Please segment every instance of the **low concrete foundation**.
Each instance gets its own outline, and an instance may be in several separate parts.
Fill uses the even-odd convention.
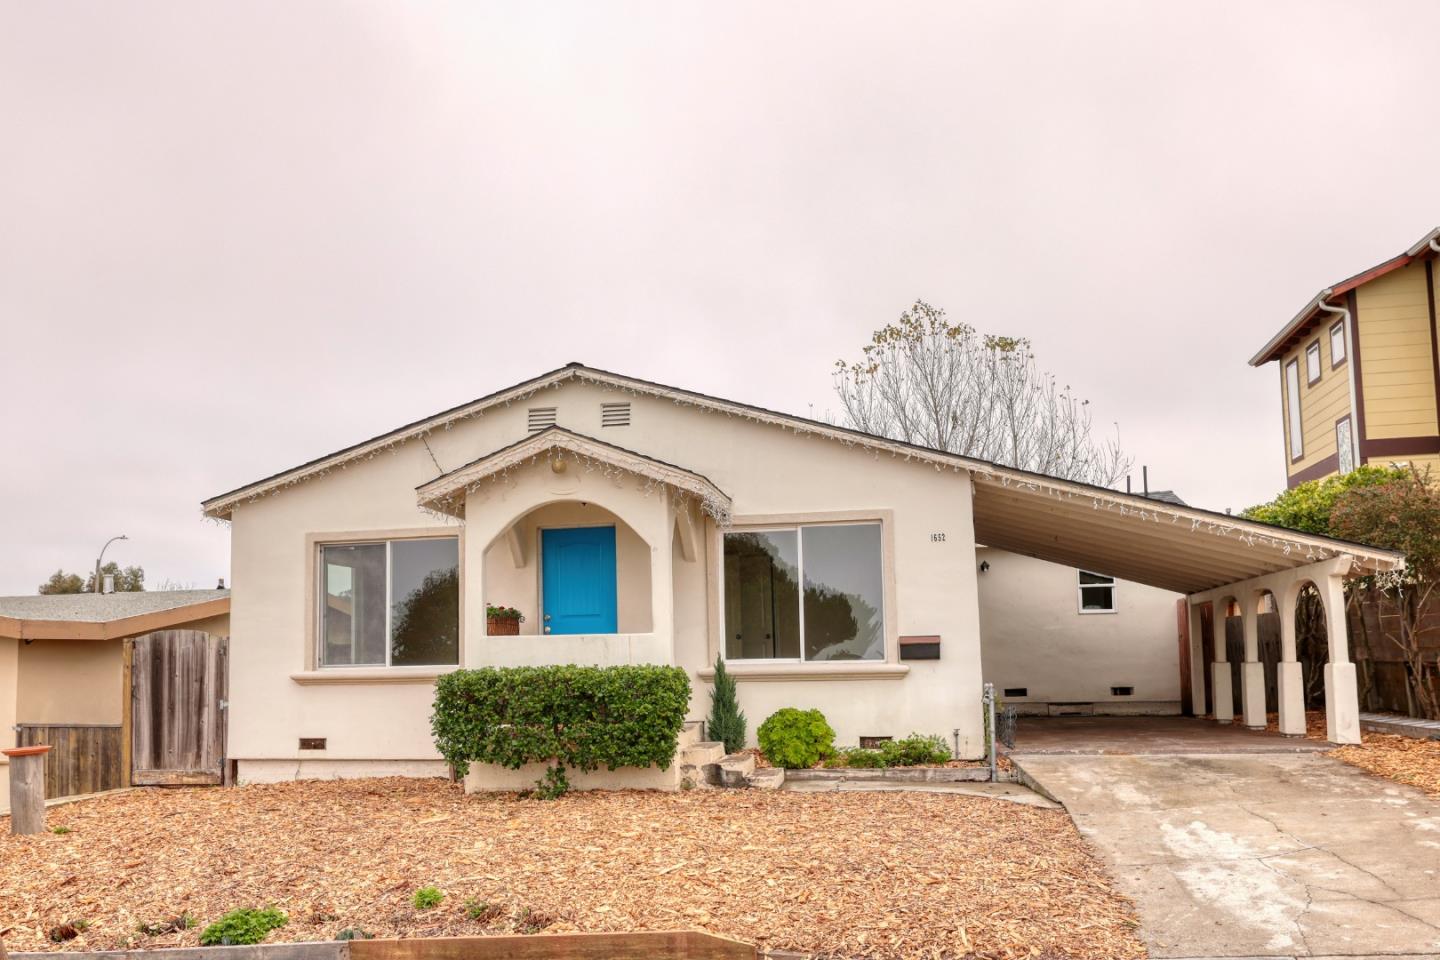
[[[286,782],[296,780],[318,780],[351,779],[396,776],[421,778],[450,777],[449,766],[442,760],[356,760],[308,758],[290,759],[237,760],[237,783],[242,784]]]

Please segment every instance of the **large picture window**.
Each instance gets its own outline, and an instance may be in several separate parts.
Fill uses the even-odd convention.
[[[458,544],[457,538],[428,538],[361,543],[328,544],[320,546],[320,630],[319,659],[321,667],[454,665],[458,663],[459,615]]]
[[[724,629],[726,659],[775,659],[808,661],[883,660],[885,656],[882,543],[880,523],[822,524],[757,531],[727,533],[724,538]]]

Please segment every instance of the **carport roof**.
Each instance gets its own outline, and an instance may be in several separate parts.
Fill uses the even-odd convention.
[[[575,380],[641,396],[650,396],[714,413],[778,426],[794,433],[822,437],[897,459],[970,474],[974,482],[974,520],[977,543],[1183,593],[1199,592],[1269,573],[1346,555],[1357,573],[1391,570],[1403,566],[1403,556],[1393,551],[1300,532],[1222,514],[1029,472],[579,364],[571,364],[213,498],[202,505],[206,515],[227,519],[236,507],[405,442]],[[663,466],[689,474],[683,467]]]

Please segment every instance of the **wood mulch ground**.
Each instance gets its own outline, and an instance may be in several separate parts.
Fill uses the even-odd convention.
[[[1113,892],[1103,868],[1064,812],[978,798],[920,793],[804,793],[741,791],[583,793],[548,802],[501,794],[467,796],[449,781],[391,778],[218,788],[137,790],[50,809],[47,822],[70,833],[0,838],[0,928],[15,927],[6,944],[13,950],[194,946],[200,928],[150,935],[139,930],[187,913],[203,924],[236,907],[277,905],[291,917],[271,940],[330,939],[352,926],[383,937],[697,928],[757,942],[763,947],[845,957],[1067,957],[1079,960],[1143,958],[1131,904]],[[415,890],[429,884],[446,893],[441,906],[419,912],[409,903]],[[76,937],[58,945],[48,932],[65,923],[85,927]]]
[[[1440,796],[1440,741],[1419,739],[1400,735],[1362,732],[1362,744],[1338,747],[1324,754],[1395,782],[1416,787],[1433,796]],[[1326,738],[1325,714],[1321,711],[1306,711],[1307,738],[1321,740]],[[1273,715],[1267,728],[1278,730],[1278,721]]]

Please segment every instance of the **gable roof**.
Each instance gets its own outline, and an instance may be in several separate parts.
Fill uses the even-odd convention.
[[[1321,305],[1334,297],[1342,296],[1364,284],[1417,261],[1436,256],[1430,243],[1440,237],[1440,226],[1429,232],[1404,252],[1321,291],[1249,360],[1249,364],[1257,367],[1283,356],[1318,323]]]
[[[618,468],[665,484],[697,497],[706,511],[722,521],[729,518],[731,499],[705,476],[646,455],[557,426],[551,426],[528,437],[474,460],[416,488],[420,506],[458,518],[464,516],[464,494],[477,484],[557,451],[566,451],[582,461]]]
[[[974,515],[976,542],[1183,593],[1197,592],[1261,574],[1340,556],[1350,556],[1355,567],[1371,572],[1403,568],[1403,556],[1395,551],[1297,531],[1208,510],[1173,504],[1089,484],[1044,475],[640,379],[573,363],[558,369],[205,501],[203,507],[208,516],[228,518],[235,506],[326,473],[351,462],[376,456],[390,447],[573,380],[593,383],[639,396],[648,396],[836,441],[899,460],[932,465],[935,469],[969,473],[975,484]],[[1135,552],[1119,540],[1128,537],[1142,541]],[[1192,541],[1196,533],[1207,538],[1203,545]],[[1036,516],[1049,518],[1037,526],[1030,522]],[[1096,525],[1099,512],[1110,516]]]
[[[39,595],[0,597],[0,636],[28,639],[54,638],[77,639],[107,639],[124,637],[229,613],[230,590],[183,590]]]

